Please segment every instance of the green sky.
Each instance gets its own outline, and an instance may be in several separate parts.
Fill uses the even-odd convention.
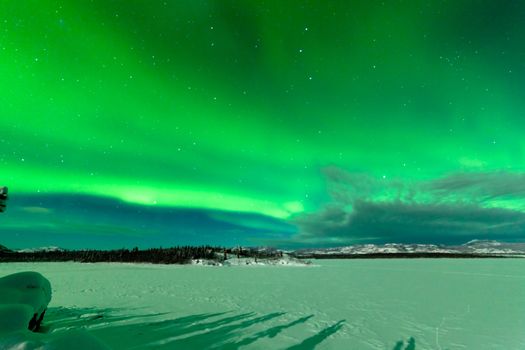
[[[514,1],[221,1],[5,1],[0,2],[0,184],[9,185],[12,200],[17,196],[89,196],[135,206],[185,209],[263,217],[296,227],[296,237],[316,236],[300,223],[319,217],[327,207],[337,205],[351,215],[356,197],[344,203],[332,191],[334,178],[326,175],[326,169],[335,169],[355,181],[344,185],[344,192],[356,186],[355,173],[375,183],[357,198],[369,203],[438,206],[446,196],[446,205],[475,205],[479,210],[494,208],[522,213],[521,187],[499,196],[490,196],[488,188],[524,171],[525,87],[525,3]],[[39,216],[18,217],[14,208],[0,217],[0,239],[16,244],[24,239],[24,226],[29,232],[36,223],[54,221],[56,230],[66,230],[64,224],[68,219],[49,207],[53,220]],[[438,193],[430,189],[436,182],[471,173],[482,178],[483,197],[466,190]],[[398,187],[418,192],[417,199],[399,194]],[[175,244],[180,236],[175,235],[162,241]],[[335,242],[352,242],[353,234]],[[119,245],[118,231],[109,234]],[[332,242],[320,236],[316,243]]]

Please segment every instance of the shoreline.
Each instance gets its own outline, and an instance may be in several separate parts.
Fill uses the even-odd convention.
[[[113,264],[159,266],[193,266],[216,267],[259,266],[313,266],[311,260],[384,260],[429,259],[469,260],[488,259],[523,259],[525,256],[521,255],[507,255],[459,254],[437,253],[372,253],[370,254],[363,254],[347,255],[341,254],[297,256],[292,256],[289,258],[265,259],[258,259],[257,261],[251,257],[238,259],[234,258],[225,260],[219,259],[192,259],[186,262],[179,262],[175,263],[152,261],[120,261],[116,260],[108,261],[83,261],[75,260],[31,259],[23,259],[28,257],[0,256],[0,264],[5,263],[67,263],[90,264]]]

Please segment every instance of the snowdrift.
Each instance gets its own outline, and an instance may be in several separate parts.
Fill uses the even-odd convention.
[[[51,286],[49,281],[39,273],[27,271],[13,274],[0,278],[0,350],[20,349],[27,350],[68,350],[72,349],[83,350],[109,349],[95,338],[85,332],[65,332],[54,334],[43,334],[31,332],[39,329],[48,305],[51,300]]]
[[[31,330],[37,330],[39,327],[51,298],[51,286],[49,281],[40,274],[36,272],[21,272],[0,278],[0,304],[3,306],[2,311],[4,313],[10,310],[9,312],[16,310],[17,322],[26,322],[26,326]],[[11,307],[18,305],[15,309]],[[2,319],[7,319],[3,316]]]

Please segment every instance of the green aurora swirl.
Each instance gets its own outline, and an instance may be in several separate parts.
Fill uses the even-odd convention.
[[[417,205],[442,203],[443,192],[421,190],[418,184],[434,183],[454,174],[493,174],[520,175],[525,169],[525,100],[522,95],[525,81],[525,3],[510,1],[278,1],[189,0],[173,1],[27,1],[1,1],[0,7],[0,185],[9,185],[12,195],[87,195],[142,206],[259,215],[295,225],[295,218],[317,212],[335,200],[325,170],[336,168],[347,174],[363,174],[379,188],[366,192],[366,200],[375,203],[414,203],[412,198],[396,189],[418,189]],[[447,193],[446,203],[476,203],[479,207],[525,212],[525,199],[516,191],[498,196],[474,196],[471,190]],[[9,211],[2,216],[5,237],[16,222],[7,220]],[[25,238],[5,238],[14,245]],[[35,216],[16,220],[40,220]],[[351,211],[352,201],[344,206]]]

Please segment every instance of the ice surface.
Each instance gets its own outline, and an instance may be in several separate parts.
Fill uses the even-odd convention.
[[[43,263],[16,263],[0,265],[0,277],[23,269],[39,271],[51,280],[54,296],[45,320],[46,337],[62,336],[71,330],[86,330],[115,349],[385,349],[477,349],[525,349],[525,259],[426,259],[422,260],[396,259],[392,260],[323,260],[304,268],[283,266],[215,267],[117,264]]]

